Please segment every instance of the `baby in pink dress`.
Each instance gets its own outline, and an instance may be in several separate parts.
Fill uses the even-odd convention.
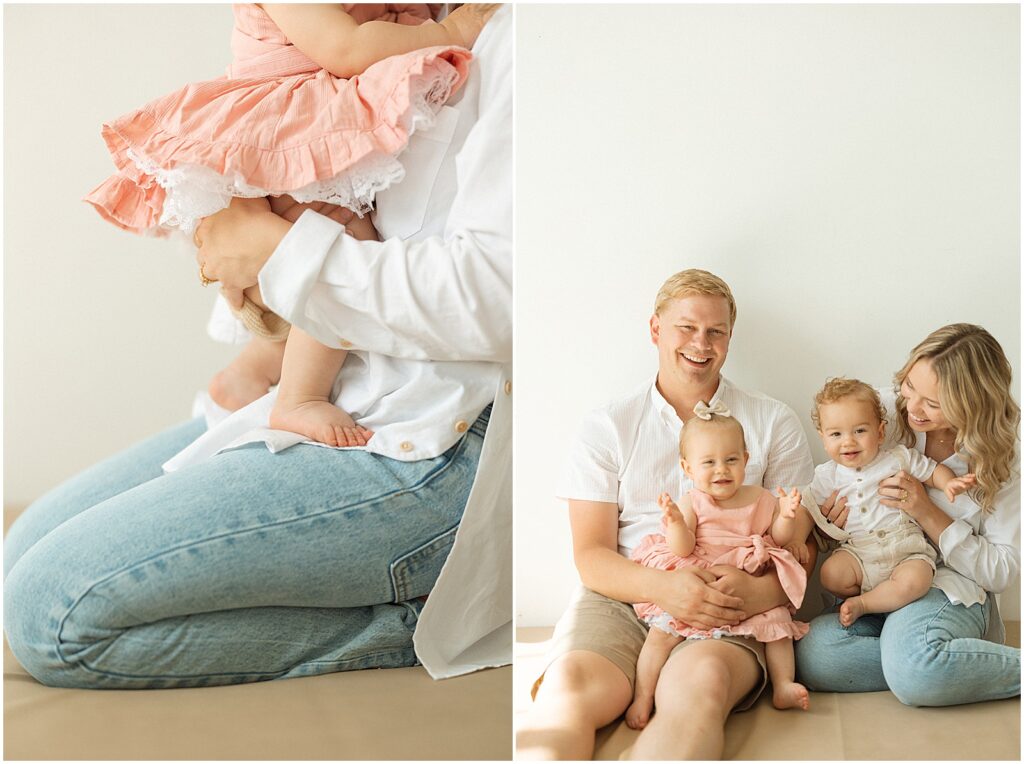
[[[435,23],[436,4],[234,4],[233,61],[224,77],[188,85],[104,125],[102,134],[118,171],[85,197],[106,220],[127,231],[165,235],[174,227],[192,235],[202,219],[228,206],[234,198],[268,197],[271,210],[292,222],[308,207],[333,218],[358,239],[378,238],[367,217],[375,194],[403,178],[404,170],[398,158],[415,130],[430,127],[443,104],[466,80],[473,44],[496,5],[465,5]],[[240,316],[255,337],[239,356],[210,383],[211,398],[228,411],[244,407],[281,381],[269,426],[299,433],[332,446],[363,446],[372,434],[331,402],[332,385],[348,351],[327,347],[265,310],[257,286],[248,290]],[[203,286],[218,279],[200,265]]]
[[[667,493],[660,496],[663,534],[650,534],[633,550],[632,559],[646,566],[670,570],[687,566],[731,565],[756,576],[773,567],[792,605],[777,607],[736,624],[711,631],[696,629],[682,622],[652,603],[635,604],[636,613],[651,627],[638,660],[634,699],[625,716],[629,727],[644,728],[652,710],[659,675],[673,648],[685,639],[711,638],[724,635],[747,637],[766,643],[767,668],[773,685],[773,703],[778,708],[809,708],[808,690],[795,681],[793,641],[805,635],[810,627],[791,618],[803,598],[808,575],[797,559],[807,559],[804,544],[814,522],[800,505],[801,495],[795,488],[787,495],[780,487],[778,497],[761,487],[743,484],[747,455],[742,425],[725,411],[712,413],[701,403],[681,432],[680,441],[681,466],[696,487],[676,505]]]

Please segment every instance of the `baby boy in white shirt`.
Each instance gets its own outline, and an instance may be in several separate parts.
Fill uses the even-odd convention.
[[[865,613],[890,613],[922,597],[931,585],[935,569],[936,552],[928,542],[921,527],[903,512],[880,503],[879,482],[902,470],[930,486],[943,490],[951,501],[974,484],[974,474],[957,477],[952,470],[903,445],[881,450],[885,432],[885,412],[875,388],[858,380],[832,378],[816,396],[812,417],[831,461],[818,466],[809,492],[819,505],[835,491],[847,498],[848,518],[842,532],[831,527],[830,534],[842,539],[842,546],[827,559],[820,570],[823,588],[844,599],[839,611],[840,623],[847,628]]]

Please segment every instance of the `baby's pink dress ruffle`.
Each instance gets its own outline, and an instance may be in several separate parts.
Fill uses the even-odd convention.
[[[197,220],[226,206],[234,195],[252,197],[289,193],[300,201],[326,201],[366,212],[375,194],[401,179],[404,172],[397,159],[414,131],[430,125],[442,105],[466,80],[471,54],[463,48],[440,46],[391,57],[346,80],[333,77],[292,46],[262,10],[252,4],[234,6],[236,26],[231,46],[236,58],[225,77],[191,84],[104,125],[101,131],[118,171],[85,197],[105,219],[126,230],[161,234],[174,225],[188,230]],[[388,19],[419,24],[427,11],[413,13],[419,6],[376,6]],[[368,9],[353,5],[352,11],[366,16]]]
[[[773,567],[791,603],[751,617],[733,626],[725,626],[712,630],[697,629],[672,617],[654,603],[639,603],[633,606],[637,615],[648,624],[666,627],[682,637],[709,638],[725,634],[751,637],[764,643],[786,638],[799,639],[809,631],[809,624],[792,620],[792,613],[801,605],[806,587],[806,572],[791,553],[777,546],[768,533],[776,499],[766,490],[756,503],[744,508],[723,510],[704,494],[694,489],[690,495],[698,518],[696,547],[690,556],[680,557],[669,550],[664,534],[651,534],[643,538],[631,555],[632,559],[647,567],[671,570],[694,566],[706,569],[716,565],[730,565],[756,576]]]

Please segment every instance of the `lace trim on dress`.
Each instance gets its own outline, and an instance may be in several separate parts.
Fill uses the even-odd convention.
[[[296,189],[282,188],[263,188],[248,184],[239,172],[227,176],[204,166],[184,163],[170,169],[162,168],[130,147],[125,150],[128,158],[143,172],[153,177],[166,194],[159,222],[162,228],[177,228],[190,236],[201,219],[227,207],[233,197],[253,198],[289,194],[299,203],[320,201],[351,209],[361,217],[373,209],[373,200],[376,195],[404,178],[406,168],[397,160],[406,147],[392,154],[371,153],[334,177],[316,181]],[[448,99],[459,77],[456,70],[417,76],[411,80],[411,89],[416,95],[402,122],[411,139],[414,132],[432,127],[441,108]]]

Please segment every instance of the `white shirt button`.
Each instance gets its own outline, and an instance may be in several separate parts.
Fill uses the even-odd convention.
[[[413,449],[413,444],[408,441],[402,441],[399,446],[402,451],[409,451]]]
[[[506,395],[510,395],[512,391],[512,384],[511,380],[506,380],[504,387],[504,391]]]
[[[339,339],[339,344],[342,349],[349,349],[353,347],[353,343],[343,338]]]
[[[458,432],[461,433],[465,432],[469,426],[467,422],[463,420],[459,420],[455,425],[454,429]]]

